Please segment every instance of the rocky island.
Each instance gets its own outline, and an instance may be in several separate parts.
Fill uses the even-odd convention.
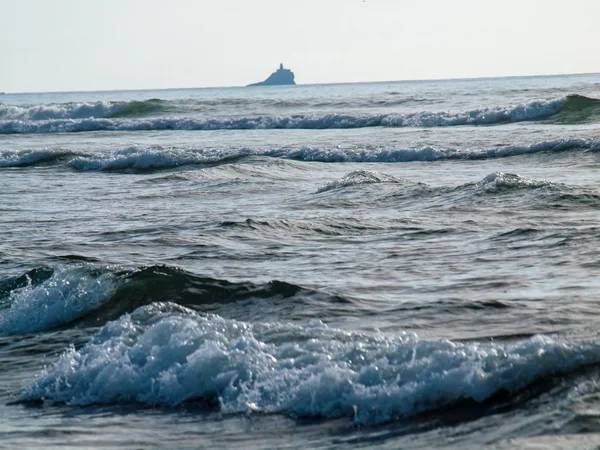
[[[255,83],[247,86],[256,86],[295,85],[294,77],[294,73],[289,69],[284,68],[282,63],[278,70],[270,75],[267,79],[261,82]]]

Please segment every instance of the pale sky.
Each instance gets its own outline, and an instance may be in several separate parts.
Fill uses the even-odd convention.
[[[244,85],[263,80],[282,63],[294,71],[298,84],[600,72],[600,0],[253,0],[0,0],[0,92],[25,92],[168,88]]]

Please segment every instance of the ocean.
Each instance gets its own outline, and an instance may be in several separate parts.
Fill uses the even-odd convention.
[[[600,74],[564,76],[292,86],[21,94],[0,95],[0,448],[198,448],[567,449],[600,447],[600,187]]]

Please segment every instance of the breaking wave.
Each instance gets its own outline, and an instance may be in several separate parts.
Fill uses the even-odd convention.
[[[336,418],[346,417],[358,424],[382,423],[468,403],[492,402],[496,396],[516,394],[554,376],[562,376],[600,363],[600,345],[593,342],[572,342],[559,338],[540,336],[509,343],[454,342],[446,340],[421,340],[415,334],[403,333],[388,335],[345,332],[328,327],[317,319],[303,326],[280,323],[254,323],[225,319],[216,315],[204,315],[171,303],[152,303],[107,324],[82,348],[71,348],[20,392],[19,400],[75,405],[138,403],[145,405],[175,406],[195,401],[226,413],[281,413],[294,417]]]
[[[0,134],[78,132],[103,131],[186,130],[309,129],[345,129],[371,127],[434,127],[491,125],[527,121],[550,119],[558,123],[577,123],[594,121],[600,117],[600,100],[578,95],[570,95],[561,99],[532,101],[525,104],[502,107],[483,108],[459,112],[442,111],[433,112],[367,114],[354,115],[337,113],[317,114],[296,114],[284,116],[263,115],[237,118],[155,117],[139,118],[162,109],[166,112],[170,110],[162,100],[154,99],[145,101],[84,103],[76,104],[42,105],[30,107],[0,105]]]

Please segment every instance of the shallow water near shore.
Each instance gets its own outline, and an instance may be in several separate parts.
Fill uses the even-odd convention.
[[[599,252],[600,75],[275,87],[3,95],[0,114],[0,447],[161,448],[590,448],[600,445],[599,336],[596,324],[600,309]]]

